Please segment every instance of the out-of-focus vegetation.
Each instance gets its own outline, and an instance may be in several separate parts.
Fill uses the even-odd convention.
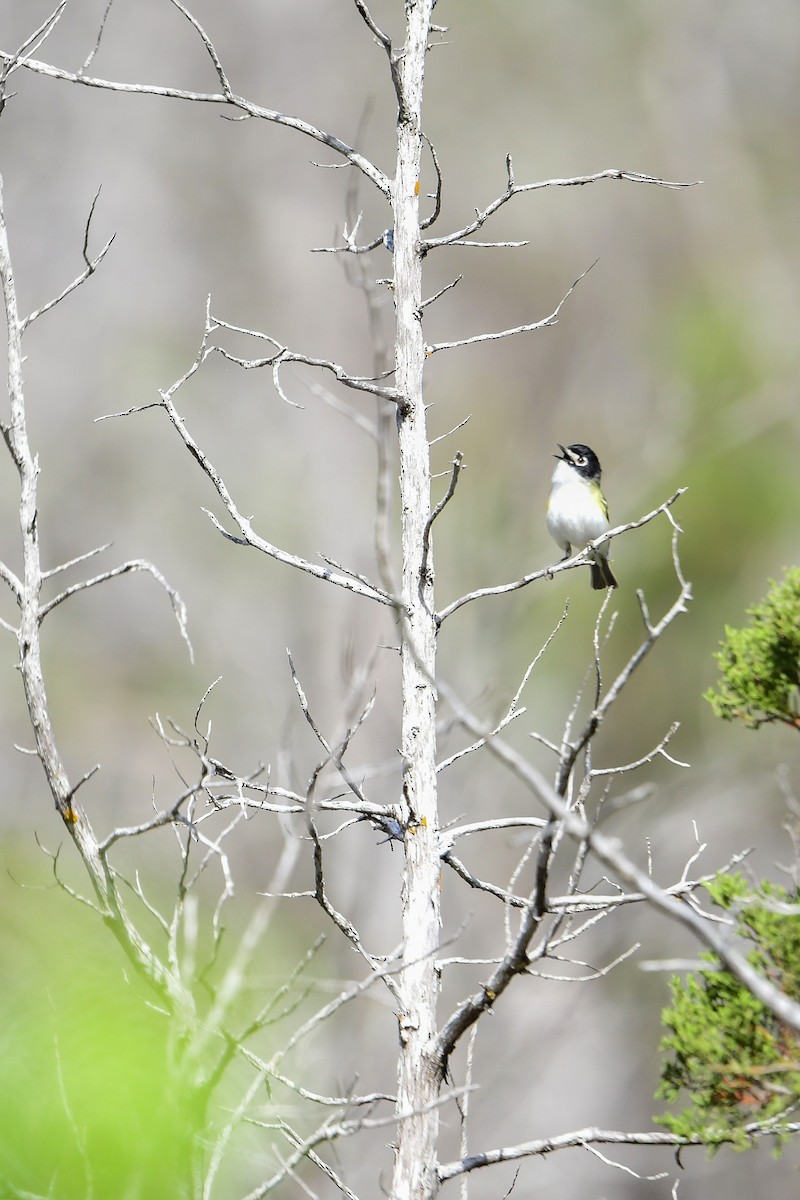
[[[710,1146],[731,1143],[740,1150],[751,1146],[746,1124],[754,1120],[774,1122],[777,1149],[781,1147],[786,1120],[794,1119],[800,1099],[800,1045],[796,1034],[724,969],[713,954],[702,955],[710,966],[671,981],[672,1004],[661,1015],[667,1030],[660,1047],[666,1056],[658,1094],[677,1105],[688,1092],[689,1102],[684,1109],[658,1118],[670,1131],[684,1137],[701,1136]],[[793,568],[780,584],[773,581],[766,597],[746,610],[752,621],[744,629],[727,628],[717,659],[722,679],[706,695],[716,715],[727,721],[740,720],[753,729],[775,721],[797,730],[800,663],[800,569]],[[798,806],[794,804],[789,826],[795,860],[788,869],[794,883],[790,890],[765,880],[756,886],[741,872],[724,873],[705,886],[713,902],[732,923],[737,935],[748,945],[750,962],[791,999],[800,999],[800,900],[798,850]]]
[[[722,678],[715,688],[709,689],[706,696],[716,714],[726,720],[742,719],[748,727],[757,728],[764,723],[779,722],[795,729],[800,728],[800,567],[788,571],[782,584],[773,583],[767,597],[746,610],[752,621],[742,630],[728,626],[716,657]]]
[[[0,1056],[4,1067],[0,1094],[0,1192],[13,1183],[11,1194],[144,1198],[158,1195],[185,1196],[189,1178],[189,1139],[199,1131],[189,1094],[174,1092],[170,1069],[168,1019],[153,1006],[152,998],[125,976],[119,951],[95,916],[53,886],[40,890],[24,890],[6,876],[0,882],[4,918],[0,932],[3,986],[0,992]]]
[[[667,1058],[658,1095],[675,1103],[688,1097],[689,1104],[679,1112],[663,1115],[656,1120],[683,1138],[700,1135],[711,1148],[727,1142],[742,1150],[752,1146],[746,1127],[750,1121],[774,1121],[777,1148],[781,1147],[784,1123],[795,1120],[800,1097],[800,1046],[795,1035],[709,954],[702,955],[709,965],[683,979],[675,976],[671,985],[671,1004],[661,1016],[668,1031],[660,1045]],[[707,887],[712,901],[734,920],[736,931],[750,946],[749,960],[793,1000],[800,997],[800,892],[764,882],[755,889],[746,877],[738,873],[721,876]]]

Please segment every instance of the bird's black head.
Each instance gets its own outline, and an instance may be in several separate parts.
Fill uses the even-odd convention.
[[[566,447],[558,444],[561,454],[553,456],[562,460],[572,467],[584,478],[599,480],[601,473],[601,467],[597,456],[591,448],[584,444],[576,443]]]

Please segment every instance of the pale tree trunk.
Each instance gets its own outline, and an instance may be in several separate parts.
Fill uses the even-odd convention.
[[[430,1055],[435,1044],[437,980],[435,970],[440,928],[438,826],[435,760],[435,662],[436,632],[434,616],[432,555],[424,550],[430,511],[429,451],[423,395],[425,348],[420,312],[422,265],[420,250],[419,196],[422,92],[432,1],[420,0],[406,4],[407,37],[399,68],[399,96],[397,166],[393,192],[394,220],[394,291],[396,307],[396,383],[402,398],[398,407],[403,570],[402,656],[404,791],[409,820],[405,841],[406,865],[403,904],[404,966],[399,982],[403,1005],[399,1017],[401,1046],[397,1103],[400,1119],[395,1173],[391,1195],[396,1200],[420,1200],[436,1193],[437,1102],[441,1081],[441,1065]]]

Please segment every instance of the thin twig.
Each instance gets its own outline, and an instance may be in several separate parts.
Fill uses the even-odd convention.
[[[370,31],[387,52],[391,52],[391,39],[379,28],[363,0],[354,0],[356,8]]]
[[[457,452],[454,456],[449,484],[444,496],[438,502],[425,523],[422,539],[422,551],[421,564],[419,572],[420,580],[420,597],[426,585],[428,573],[428,563],[430,551],[430,539],[432,526],[454,495],[463,465],[463,456],[461,452]]]
[[[99,51],[100,45],[113,1],[114,0],[107,0],[105,11],[101,20],[94,46],[77,74],[81,75],[86,71]]]
[[[520,697],[533,671],[545,653],[560,630],[567,617],[569,609],[568,601],[563,612],[557,623],[534,658],[528,666],[503,718],[494,728],[492,736],[501,732],[510,722],[523,714],[526,710],[518,708]],[[441,772],[463,757],[480,749],[485,743],[485,739],[478,740],[452,754],[448,758],[437,764],[437,773]]]
[[[169,0],[172,4],[189,22],[198,34],[209,56],[224,94],[228,98],[232,98],[232,89],[220,59],[212,42],[197,18],[177,0]]]
[[[86,265],[85,269],[66,286],[60,294],[29,314],[20,323],[21,334],[36,320],[44,314],[51,310],[85,282],[97,269],[105,257],[117,234],[113,234],[94,258],[90,259],[88,255],[88,245],[91,223],[100,193],[99,188],[93,199],[85,226],[82,255]]]
[[[40,607],[39,612],[40,621],[57,606],[73,595],[128,573],[142,571],[149,573],[168,594],[183,639],[187,646],[191,661],[194,661],[193,649],[188,633],[186,605],[177,590],[171,586],[159,570],[151,563],[145,560],[138,559],[129,561],[117,567],[104,572],[90,579],[81,581],[65,589],[52,599]]]
[[[494,340],[498,340],[547,327],[557,324],[560,311],[575,289],[588,273],[596,264],[596,259],[573,283],[569,288],[550,315],[537,321],[496,332],[480,334],[470,337],[453,341],[438,343],[426,346],[426,352],[429,357],[442,350],[447,350]]]

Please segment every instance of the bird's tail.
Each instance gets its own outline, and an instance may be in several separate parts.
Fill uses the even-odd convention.
[[[618,583],[611,569],[607,559],[602,555],[598,554],[597,559],[591,563],[591,584],[593,589],[598,590],[618,587]]]

